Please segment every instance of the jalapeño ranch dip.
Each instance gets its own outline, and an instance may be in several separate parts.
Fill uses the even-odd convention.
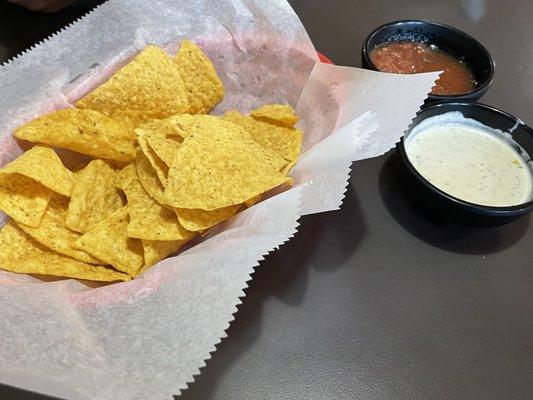
[[[525,151],[512,138],[511,134],[489,127],[473,119],[464,118],[461,112],[455,111],[425,119],[412,129],[405,142],[406,152],[410,161],[420,174],[432,184],[446,193],[462,200],[481,205],[506,207],[521,204],[532,199],[533,175],[533,163]]]

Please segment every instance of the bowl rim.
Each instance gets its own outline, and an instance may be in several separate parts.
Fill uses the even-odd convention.
[[[459,94],[445,95],[433,94],[429,93],[428,96],[431,99],[442,100],[447,99],[452,100],[456,99],[459,100],[464,97],[472,96],[478,93],[484,93],[492,83],[494,79],[496,65],[493,58],[485,46],[472,36],[465,32],[455,27],[438,22],[420,19],[405,19],[389,22],[381,25],[374,29],[365,39],[362,46],[362,54],[370,68],[376,71],[381,71],[371,62],[370,55],[369,42],[379,31],[390,26],[410,23],[423,24],[427,24],[436,26],[450,30],[462,36],[476,44],[484,54],[484,56],[488,59],[490,67],[489,75],[485,81],[471,90],[467,92]]]
[[[411,162],[406,151],[405,138],[416,125],[426,118],[424,118],[415,124],[411,123],[399,142],[401,157],[406,164],[409,171],[417,180],[438,195],[464,208],[468,208],[484,214],[488,213],[501,215],[516,214],[519,212],[533,209],[533,198],[526,202],[511,206],[491,206],[474,203],[453,196],[440,189],[427,180],[416,168]],[[424,112],[428,110],[448,106],[471,107],[484,109],[497,114],[515,123],[521,120],[505,111],[483,103],[462,101],[452,102],[443,101],[430,104],[421,108],[416,118]],[[523,126],[533,135],[533,129],[523,122]]]

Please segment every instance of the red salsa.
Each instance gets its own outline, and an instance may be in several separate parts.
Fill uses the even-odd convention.
[[[407,42],[391,42],[380,45],[371,51],[370,55],[370,59],[377,69],[383,72],[407,74],[436,71],[444,71],[436,82],[436,86],[432,89],[432,94],[449,95],[462,94],[470,91],[474,89],[477,83],[472,72],[466,64],[450,54],[434,46],[419,42],[405,41]]]

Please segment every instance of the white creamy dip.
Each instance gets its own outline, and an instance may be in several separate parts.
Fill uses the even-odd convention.
[[[531,200],[533,183],[533,164],[525,151],[513,140],[511,135],[492,128],[471,119],[464,118],[461,112],[450,112],[424,120],[413,129],[406,139],[405,147],[409,159],[418,172],[435,186],[450,195],[472,203],[490,206],[510,206],[520,204]]]

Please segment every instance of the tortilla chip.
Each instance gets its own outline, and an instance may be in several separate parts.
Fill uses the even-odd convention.
[[[195,209],[177,208],[176,211],[180,224],[189,231],[199,232],[212,227],[228,219],[238,211],[241,206],[239,204],[208,211],[200,209]]]
[[[261,201],[262,197],[261,195],[257,195],[250,199],[246,201],[245,201],[244,205],[247,207],[251,207],[260,201]]]
[[[179,70],[179,66],[162,50],[154,46],[148,46],[130,62],[116,73],[106,82],[77,102],[77,108],[96,110],[108,116],[127,123],[131,127],[135,127],[146,121],[164,118],[176,114],[187,112],[189,108],[188,93]]]
[[[178,114],[164,119],[152,121],[144,124],[135,130],[138,134],[144,134],[153,137],[165,138],[175,140],[180,143],[195,129],[195,125],[200,121],[205,121],[205,115],[194,115],[188,113],[184,114]],[[208,117],[212,119],[216,117]]]
[[[146,123],[135,129],[135,131],[138,135],[143,134],[150,136],[156,136],[166,138],[171,138],[176,140],[181,143],[186,135],[184,131],[185,127],[180,122],[178,117],[178,122],[173,116],[163,119],[151,121]]]
[[[150,267],[174,253],[178,251],[189,240],[175,241],[158,241],[142,240],[144,251],[144,260],[145,264],[142,268],[140,272],[141,273],[148,269]]]
[[[262,197],[260,194],[246,201],[241,205],[235,205],[209,211],[198,209],[193,209],[177,208],[175,211],[182,226],[188,230],[202,233],[206,230],[228,219],[238,212],[243,207],[250,207],[260,201]]]
[[[263,121],[271,124],[284,126],[290,128],[294,127],[300,118],[294,114],[294,110],[292,106],[284,104],[270,104],[268,105],[264,105],[256,109],[250,113],[250,116],[257,120]]]
[[[149,161],[146,157],[142,151],[138,150],[137,154],[136,163],[137,171],[139,179],[143,187],[148,194],[155,200],[159,203],[164,205],[164,188],[159,180],[155,171],[152,167]]]
[[[38,227],[30,227],[20,223],[17,224],[25,233],[31,236],[34,240],[56,252],[69,256],[73,258],[87,263],[101,265],[106,264],[83,251],[79,250],[74,247],[74,243],[82,234],[72,231],[65,226],[65,219],[69,201],[65,197],[53,194],[49,202],[45,212]]]
[[[93,160],[82,170],[76,174],[75,183],[73,193],[69,204],[65,222],[66,227],[77,232],[85,233],[91,229],[98,223],[123,206],[122,199],[119,192],[116,187],[116,172],[110,164],[101,160]]]
[[[190,107],[188,112],[192,114],[207,114],[217,104],[223,99],[224,93],[224,87],[212,63],[202,50],[188,40],[181,41],[181,47],[175,59],[189,94],[189,99]]]
[[[166,175],[168,178],[168,170],[172,165],[175,154],[178,149],[179,149],[180,143],[173,139],[169,138],[163,138],[156,136],[147,136],[147,142],[149,147],[166,166]]]
[[[142,135],[138,135],[138,141],[141,149],[147,159],[155,172],[159,180],[163,186],[165,186],[168,174],[168,170],[169,168],[157,155],[148,144],[148,136],[140,134]]]
[[[248,131],[255,141],[265,149],[284,158],[289,163],[295,161],[299,156],[302,142],[303,132],[297,129],[279,126],[262,121],[257,120],[251,117],[243,115],[236,111],[230,111],[223,116],[224,119],[240,125]]]
[[[190,135],[198,132],[202,133],[211,132],[215,132],[219,130],[226,131],[230,130],[233,136],[231,140],[240,140],[249,141],[251,137],[250,133],[240,125],[224,118],[207,115],[203,115],[179,114],[166,119],[166,123],[171,125],[175,128],[172,134],[168,133],[166,135],[167,139],[177,140],[180,144]],[[278,155],[268,151],[271,162],[274,168],[279,170],[286,165],[287,161]],[[173,151],[174,156],[179,147]]]
[[[141,149],[150,162],[158,177],[162,184],[166,186],[166,179],[168,175],[168,170],[172,164],[173,157],[175,152],[178,148],[183,139],[182,129],[177,126],[170,117],[162,120],[153,121],[145,124],[135,130]]]
[[[135,147],[135,136],[133,131],[126,126],[96,111],[90,110],[65,109],[38,118],[24,125],[15,131],[14,136],[20,139],[43,143],[55,147],[64,148],[93,157],[124,162],[130,162],[134,160]]]
[[[238,212],[243,207],[251,207],[262,199],[262,195],[258,195],[246,201],[245,201],[243,205],[234,205],[210,211],[198,209],[189,209],[179,208],[175,209],[176,213],[181,224],[186,230],[203,233],[203,231],[212,227],[228,219]]]
[[[164,207],[152,198],[144,189],[139,180],[135,165],[131,164],[120,173],[123,180],[121,185],[127,197],[130,220],[127,229],[128,237],[150,240],[164,241],[185,240],[195,235],[182,227],[175,212]]]
[[[34,180],[53,191],[68,197],[70,197],[73,189],[73,173],[64,166],[55,151],[47,146],[37,145],[32,148],[1,169],[0,174],[5,174],[18,173]]]
[[[279,171],[286,162],[282,159],[266,152],[253,140],[249,134],[237,125],[212,116],[196,115],[196,121],[189,135],[185,139],[176,153],[169,173],[167,185],[164,192],[164,199],[167,204],[176,208],[212,210],[242,203],[253,197],[288,181]]]
[[[282,174],[287,175],[288,175],[291,170],[297,162],[297,159],[292,161],[283,167],[280,171]]]
[[[41,184],[23,175],[17,174],[0,174],[0,210],[18,222],[34,227],[38,226],[44,214],[52,192]]]
[[[91,230],[79,238],[75,243],[75,247],[88,253],[112,266],[118,270],[126,273],[132,277],[135,277],[144,263],[142,242],[140,240],[127,237],[127,229],[129,218],[127,207],[123,207],[112,214],[107,218],[99,223]]]
[[[15,225],[12,221],[8,221],[0,231],[0,268],[17,273],[24,273],[55,276],[104,282],[123,281],[130,280],[129,276],[109,268],[87,264],[51,250],[37,242]]]

